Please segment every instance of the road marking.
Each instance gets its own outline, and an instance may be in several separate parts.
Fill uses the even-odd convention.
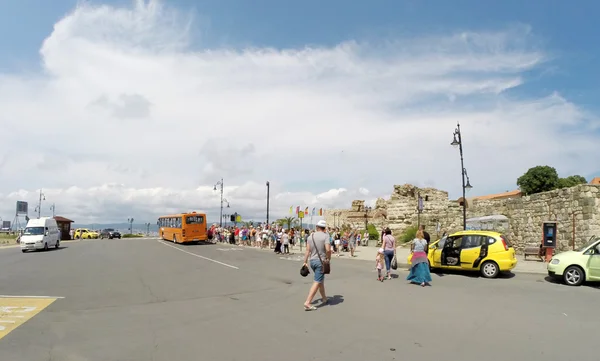
[[[173,245],[168,244],[160,240],[156,240],[160,243],[166,246],[173,248],[177,250],[196,257],[216,263],[233,269],[239,270],[239,268],[235,266],[224,263],[210,258],[206,257],[190,252],[184,250],[180,248]]]
[[[229,248],[231,249],[223,248],[218,248],[215,250],[222,251],[241,251],[244,249],[242,248]]]
[[[19,296],[11,295],[0,295],[0,298],[31,298],[50,299],[63,299],[66,297],[56,296],[29,296],[17,295]]]
[[[39,313],[55,301],[58,298],[52,298],[37,296],[18,297],[14,296],[0,296],[0,339],[1,339]]]

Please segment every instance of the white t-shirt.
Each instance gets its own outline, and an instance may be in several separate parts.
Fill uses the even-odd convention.
[[[281,237],[282,239],[282,243],[285,244],[289,244],[289,235],[287,233],[283,233]]]

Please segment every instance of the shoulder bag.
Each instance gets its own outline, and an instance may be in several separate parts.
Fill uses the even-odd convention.
[[[325,260],[325,261],[322,259],[319,251],[314,239],[314,235],[313,233],[312,238],[313,244],[314,246],[320,261],[322,264],[323,270],[323,274],[330,274],[330,261],[326,259]]]

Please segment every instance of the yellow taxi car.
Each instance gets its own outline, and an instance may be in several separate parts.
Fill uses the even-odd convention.
[[[77,239],[95,239],[99,238],[99,233],[88,229],[79,228],[81,229],[76,229],[74,233],[74,238]]]
[[[481,231],[469,230],[454,233],[435,242],[430,245],[428,257],[431,269],[440,269],[474,271],[479,271],[484,278],[496,278],[502,272],[510,271],[516,266],[517,262],[515,251],[506,236],[500,233],[491,231]]]

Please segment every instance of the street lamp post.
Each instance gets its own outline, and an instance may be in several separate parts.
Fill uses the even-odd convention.
[[[224,218],[225,222],[225,227],[227,227],[227,220],[229,216],[230,218],[230,215],[226,214],[225,213],[222,217],[223,220]]]
[[[132,225],[134,221],[134,218],[128,218],[129,228],[130,234],[132,234]]]
[[[38,205],[35,210],[38,214],[38,220],[41,216],[41,214],[42,202],[43,200],[47,200],[45,198],[44,192],[43,194],[42,189],[40,189],[39,197],[39,201]]]
[[[364,213],[365,221],[365,231],[368,231],[368,212],[371,211],[372,208],[370,207],[366,207],[364,208],[365,210],[365,215]]]
[[[460,148],[459,149],[461,163],[462,181],[462,188],[463,210],[463,230],[466,230],[466,209],[467,205],[466,196],[466,191],[472,189],[466,169],[464,166],[462,137],[460,129],[460,125],[461,124],[457,123],[457,127],[454,132],[454,138],[450,145]]]
[[[50,208],[52,210],[52,214],[54,218],[55,216],[55,205],[54,202]]]
[[[267,201],[266,218],[266,223],[268,226],[269,222],[269,211],[270,187],[270,182],[268,181],[266,182],[267,192]]]
[[[221,180],[217,182],[214,186],[214,191],[217,191],[217,186],[220,186],[220,226],[222,229],[223,223],[223,214],[224,202],[227,203],[227,208],[229,208],[230,207],[229,202],[225,199],[223,198],[224,186],[224,182],[222,177]]]

